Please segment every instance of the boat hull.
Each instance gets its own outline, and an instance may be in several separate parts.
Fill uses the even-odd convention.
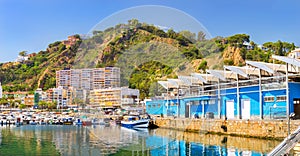
[[[149,126],[149,120],[140,120],[136,121],[121,121],[121,125],[122,127],[131,128],[148,128]]]
[[[90,121],[82,121],[82,125],[85,126],[91,126],[92,124],[92,122]]]

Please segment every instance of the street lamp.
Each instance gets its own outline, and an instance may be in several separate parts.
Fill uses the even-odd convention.
[[[288,119],[288,137],[290,134],[290,120],[294,118],[295,114],[293,111],[289,116]]]

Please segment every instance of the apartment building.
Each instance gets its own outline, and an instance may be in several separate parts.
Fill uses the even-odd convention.
[[[137,102],[139,98],[139,90],[135,89],[131,89],[127,87],[122,87],[120,88],[113,88],[99,89],[91,90],[90,95],[90,105],[93,107],[123,107],[136,105]]]
[[[133,89],[126,87],[122,87],[121,90],[121,103],[122,107],[126,107],[135,106],[139,101],[139,97],[140,93],[138,89]]]
[[[21,102],[22,101],[21,103],[23,103],[27,106],[25,107],[30,107],[34,106],[34,96],[35,95],[32,94],[28,95],[23,98],[22,98]]]
[[[60,87],[48,89],[47,92],[47,97],[48,97],[47,101],[50,102],[56,102],[57,106],[57,108],[67,107],[67,106],[72,104],[73,99],[74,95],[73,94],[74,92],[72,87],[65,89],[64,88],[60,86]]]
[[[56,87],[62,86],[63,88],[67,88],[71,86],[71,70],[69,69],[64,69],[66,70],[62,70],[56,71]]]
[[[99,89],[91,90],[90,95],[90,106],[95,107],[120,107],[121,105],[121,89],[119,88],[109,88],[105,89]]]
[[[113,88],[120,87],[120,68],[114,67],[107,67],[103,68],[97,68],[75,69],[71,69],[61,70],[56,72],[56,87],[62,86],[62,87],[66,89],[69,87],[73,87],[76,89],[92,90],[97,89],[109,88]]]

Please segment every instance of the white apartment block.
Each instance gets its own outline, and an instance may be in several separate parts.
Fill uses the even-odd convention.
[[[70,86],[73,86],[75,88],[81,88],[81,70],[79,69],[72,69],[70,73],[71,75],[72,81],[70,81]],[[58,88],[58,85],[57,86]]]
[[[92,107],[127,107],[136,105],[139,99],[139,90],[137,89],[131,89],[127,87],[123,87],[119,88],[113,88],[99,89],[91,90],[90,99],[90,103]]]
[[[63,88],[67,88],[71,86],[71,70],[69,69],[64,70],[56,71],[56,87],[62,86]]]
[[[120,68],[116,67],[107,67],[103,68],[95,68],[77,69],[73,69],[61,70],[56,72],[56,87],[62,86],[64,88],[73,87],[76,89],[92,90],[97,89],[109,88],[113,88],[120,87]]]
[[[72,104],[73,96],[73,88],[71,87],[67,88],[69,89],[64,89],[61,85],[60,87],[49,89],[47,92],[48,101],[51,102],[56,102],[57,104],[57,108],[65,107]]]
[[[122,87],[121,90],[121,103],[122,107],[135,105],[136,104],[139,102],[139,97],[140,93],[138,89],[133,89],[126,87]]]

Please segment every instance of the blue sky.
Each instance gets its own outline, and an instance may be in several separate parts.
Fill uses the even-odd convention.
[[[250,35],[252,40],[260,44],[264,42],[282,40],[280,41],[294,42],[298,47],[300,44],[300,29],[299,31],[300,22],[299,18],[300,12],[300,1],[296,0],[288,0],[284,1],[280,0],[230,0],[226,1],[222,0],[191,0],[187,1],[179,0],[120,0],[104,1],[64,0],[0,0],[0,62],[13,61],[17,56],[19,52],[25,50],[29,53],[45,50],[48,45],[56,41],[66,39],[68,35],[77,34],[86,34],[98,23],[102,20],[119,11],[129,8],[144,5],[159,5],[174,8],[184,12],[198,20],[207,30],[213,37],[218,36],[227,36],[239,33],[246,33]],[[170,17],[171,19],[176,17]]]

